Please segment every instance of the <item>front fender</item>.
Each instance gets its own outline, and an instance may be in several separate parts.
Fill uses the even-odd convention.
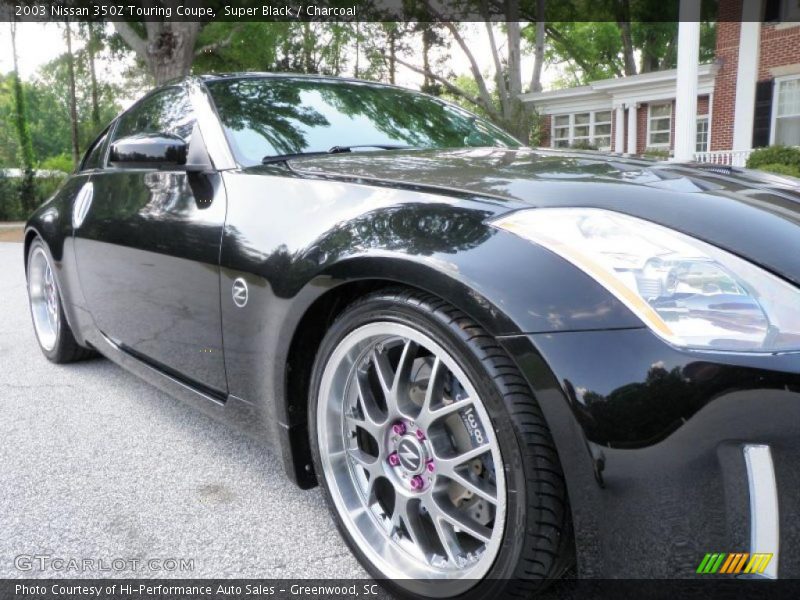
[[[476,197],[450,196],[349,182],[303,179],[274,169],[268,173],[230,172],[223,173],[229,203],[222,243],[220,268],[221,302],[226,371],[231,395],[257,406],[264,418],[266,436],[283,441],[284,453],[293,430],[305,423],[304,392],[287,390],[287,369],[309,369],[327,321],[315,318],[314,307],[327,296],[361,282],[365,289],[386,283],[400,284],[429,292],[467,313],[495,337],[523,333],[635,327],[642,325],[630,311],[587,275],[551,252],[488,224],[492,218],[514,207]],[[248,285],[248,302],[240,307],[233,301],[232,288],[238,278]],[[293,342],[309,347],[300,365],[287,363]],[[311,334],[298,326],[312,322]]]
[[[84,325],[91,320],[86,311],[77,271],[73,249],[72,211],[74,199],[90,176],[78,175],[69,178],[54,195],[34,212],[25,225],[24,259],[27,276],[27,255],[31,241],[36,237],[42,239],[50,255],[54,267],[53,271],[67,321],[78,343],[85,344]]]

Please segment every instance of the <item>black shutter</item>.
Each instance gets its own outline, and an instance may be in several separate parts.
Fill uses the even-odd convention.
[[[773,80],[759,81],[756,85],[756,93],[753,126],[753,134],[752,147],[757,148],[769,145],[771,124],[772,108]]]
[[[765,5],[764,22],[768,23],[773,22],[777,22],[781,20],[781,0],[766,0]],[[744,0],[746,2],[750,0]]]

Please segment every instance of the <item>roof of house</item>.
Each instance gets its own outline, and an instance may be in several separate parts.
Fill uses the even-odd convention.
[[[522,101],[534,104],[544,113],[567,112],[572,109],[592,108],[594,104],[600,107],[630,103],[671,99],[675,97],[675,88],[678,70],[670,69],[631,76],[599,80],[583,86],[533,93],[527,93],[520,96]],[[713,92],[715,77],[720,65],[715,62],[699,65],[698,73],[698,94],[708,94]]]

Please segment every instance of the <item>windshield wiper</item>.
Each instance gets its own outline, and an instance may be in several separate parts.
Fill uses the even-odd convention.
[[[352,149],[361,148],[375,148],[383,150],[393,150],[412,149],[414,146],[391,144],[363,144],[359,145],[339,146],[334,146],[327,152],[332,153],[352,152]]]
[[[334,154],[352,152],[353,149],[360,148],[374,148],[384,150],[395,150],[410,149],[414,146],[387,144],[364,144],[360,145],[334,146],[327,151],[320,151],[293,153],[267,156],[262,159],[262,164],[269,164],[288,161],[297,158],[316,157]]]

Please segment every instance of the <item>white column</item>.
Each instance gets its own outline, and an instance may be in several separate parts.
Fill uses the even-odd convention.
[[[638,103],[627,103],[628,117],[627,154],[634,155],[637,153],[637,121]]]
[[[615,107],[615,120],[614,127],[615,131],[614,152],[621,154],[625,152],[624,145],[624,130],[625,110],[624,105],[620,104]]]
[[[675,122],[674,161],[691,161],[694,157],[696,137],[698,70],[700,35],[700,3],[696,0],[680,0],[680,18],[678,38],[678,48]]]
[[[761,0],[756,0],[749,2],[744,2],[742,20],[740,24],[740,36],[736,88],[733,141],[733,150],[749,150],[752,146],[753,125],[756,87],[758,72],[760,37],[761,27]]]

